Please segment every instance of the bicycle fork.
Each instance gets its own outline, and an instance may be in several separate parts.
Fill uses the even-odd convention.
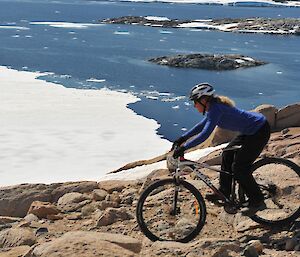
[[[177,169],[176,172],[174,179],[175,185],[173,200],[173,204],[172,208],[170,212],[170,215],[175,216],[179,213],[180,213],[180,208],[177,207],[178,196],[179,192],[179,176],[178,176],[180,169]]]
[[[175,185],[175,187],[173,199],[173,205],[171,210],[170,215],[175,216],[179,213],[180,213],[180,209],[177,207],[177,203],[179,190],[179,184],[177,185]]]

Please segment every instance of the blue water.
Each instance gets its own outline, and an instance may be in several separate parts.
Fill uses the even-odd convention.
[[[20,26],[28,29],[0,29],[0,65],[6,65],[18,70],[47,71],[53,73],[41,78],[49,81],[59,83],[67,87],[84,88],[96,88],[107,87],[117,90],[131,92],[141,98],[139,102],[129,105],[136,113],[156,120],[161,124],[158,134],[168,139],[172,140],[202,118],[187,101],[186,95],[195,83],[206,81],[214,84],[219,94],[229,95],[241,108],[250,109],[260,104],[269,103],[279,107],[299,101],[300,61],[300,36],[283,36],[229,33],[213,31],[198,31],[187,29],[169,29],[124,25],[113,25],[91,26],[82,29],[70,28],[58,28],[47,25],[35,25],[30,22],[57,21],[83,23],[97,23],[98,20],[126,15],[142,15],[163,16],[180,19],[202,19],[232,17],[300,17],[300,8],[270,8],[208,5],[116,2],[104,1],[93,2],[77,0],[51,1],[42,0],[20,1],[13,0],[5,1],[0,0],[0,25]],[[269,62],[270,64],[253,68],[222,72],[191,69],[179,69],[160,66],[147,62],[148,58],[164,55],[172,55],[180,53],[232,53],[243,54]],[[89,78],[106,79],[101,83],[86,82]],[[171,102],[167,100],[181,97],[176,101]]]

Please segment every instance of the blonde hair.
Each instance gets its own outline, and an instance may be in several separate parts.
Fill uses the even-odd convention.
[[[219,103],[221,103],[227,105],[231,107],[234,107],[235,106],[235,102],[233,100],[226,96],[218,96],[220,95],[214,97],[214,99]]]

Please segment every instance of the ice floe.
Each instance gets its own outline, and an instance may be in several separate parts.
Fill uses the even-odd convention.
[[[4,25],[0,25],[0,29],[9,29],[24,30],[29,30],[29,28],[20,26],[16,26]]]
[[[91,78],[86,80],[87,82],[91,82],[102,83],[106,81],[106,79],[101,79]]]
[[[30,22],[30,25],[47,25],[51,27],[60,28],[66,28],[81,29],[85,29],[91,27],[98,26],[102,26],[105,24],[101,24],[85,23],[81,23],[63,22],[53,22],[46,21],[42,22]]]

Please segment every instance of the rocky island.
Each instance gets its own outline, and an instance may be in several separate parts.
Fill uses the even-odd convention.
[[[165,65],[173,67],[186,68],[193,68],[213,70],[231,70],[240,68],[244,68],[257,66],[262,65],[267,63],[267,62],[256,60],[250,57],[236,54],[189,54],[187,55],[165,56],[154,58],[149,59],[149,61],[160,65]]]
[[[124,16],[122,17],[106,19],[100,21],[101,23],[116,24],[127,24],[149,26],[155,27],[170,28],[185,28],[202,29],[217,30],[227,32],[254,33],[276,34],[280,35],[285,34],[296,35],[300,35],[300,18],[256,18],[258,17],[250,18],[226,18],[220,19],[198,20],[187,20],[169,19],[165,17],[139,16]]]

